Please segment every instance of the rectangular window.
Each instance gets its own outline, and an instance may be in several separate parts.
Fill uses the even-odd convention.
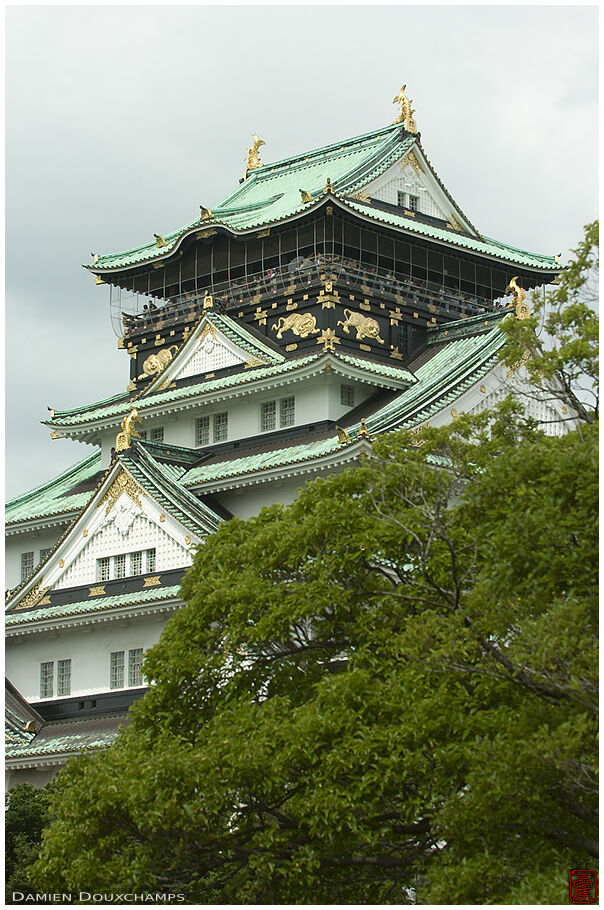
[[[34,551],[26,552],[21,554],[21,581],[25,580],[31,573],[34,567]]]
[[[406,193],[403,191],[399,190],[397,196],[398,205],[401,207],[406,208]]]
[[[409,194],[408,206],[408,210],[413,211],[417,211],[418,209],[419,197]]]
[[[144,440],[148,439],[147,438],[147,431],[140,430],[139,433],[139,437]]]
[[[126,574],[126,554],[119,554],[114,557],[114,572],[113,577],[117,579],[120,578],[124,578]]]
[[[150,549],[146,551],[146,573],[154,572],[156,568],[156,549]]]
[[[218,442],[227,440],[228,434],[228,412],[221,412],[213,416],[213,441]]]
[[[273,430],[276,428],[276,401],[261,403],[260,428],[261,432]]]
[[[164,442],[164,427],[156,427],[150,429],[149,433],[149,437],[150,441],[160,443]]]
[[[128,680],[128,685],[133,686],[142,685],[143,679],[141,670],[143,650],[141,649],[133,649],[129,651]]]
[[[195,420],[195,446],[203,446],[209,444],[210,440],[210,420],[208,415]]]
[[[97,560],[97,580],[102,582],[110,580],[110,557],[105,557]]]
[[[42,548],[40,551],[40,562],[42,562],[48,556],[52,549],[52,547],[48,547],[50,548]]]
[[[347,385],[341,385],[341,396],[340,394],[341,405],[348,407],[354,407],[354,387]]]
[[[44,662],[40,664],[40,698],[48,698],[53,696],[54,663],[55,662]]]
[[[113,689],[123,688],[125,679],[125,651],[110,652],[110,688]]]
[[[280,426],[282,427],[293,426],[295,422],[295,396],[280,399]]]
[[[138,551],[130,554],[130,575],[135,576],[142,574],[142,551]]]
[[[59,660],[57,664],[57,696],[63,696],[71,694],[71,659],[67,659],[63,660]]]

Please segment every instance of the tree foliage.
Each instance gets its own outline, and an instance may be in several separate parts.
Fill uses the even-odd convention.
[[[291,506],[271,506],[249,521],[231,520],[201,546],[181,588],[187,605],[170,620],[143,664],[152,689],[132,710],[132,723],[108,751],[72,761],[57,780],[52,803],[55,816],[32,872],[40,890],[178,891],[197,903],[560,903],[566,899],[568,870],[593,867],[597,848],[597,426],[594,409],[574,407],[582,425],[561,438],[546,436],[509,400],[492,413],[459,417],[450,427],[424,429],[420,440],[403,430],[375,440],[371,459],[334,477],[311,482]],[[538,316],[507,326],[511,364],[531,344],[531,378],[577,399],[577,383],[597,365],[592,315],[585,310],[573,265],[555,291],[560,306],[545,317],[555,342],[548,349],[534,336]],[[593,225],[576,256],[582,276],[593,263]]]
[[[201,547],[181,590],[188,604],[170,621],[144,663],[154,688],[133,710],[133,723],[108,752],[74,762],[57,782],[56,818],[34,871],[41,889],[182,891],[193,902],[363,903],[561,902],[568,869],[593,865],[596,836],[596,693],[595,689],[596,439],[594,429],[553,440],[518,424],[515,407],[506,403],[488,432],[488,416],[460,418],[452,428],[426,431],[420,449],[404,431],[375,441],[375,458],[338,476],[311,483],[291,506],[266,508],[256,519],[228,522]]]
[[[29,896],[36,891],[29,876],[28,868],[38,855],[43,830],[49,819],[49,788],[36,789],[29,784],[25,783],[16,787],[6,795],[5,828],[5,861],[6,903],[13,903],[12,895],[15,891]]]
[[[584,237],[549,292],[534,292],[532,299],[532,314],[527,320],[507,319],[503,325],[508,339],[503,352],[503,360],[509,367],[524,361],[534,387],[540,390],[540,399],[561,400],[573,416],[577,414],[581,421],[591,422],[597,418],[599,398],[599,322],[596,311],[599,289],[599,223],[597,220],[585,226]]]

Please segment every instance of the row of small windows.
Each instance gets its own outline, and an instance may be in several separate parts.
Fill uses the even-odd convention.
[[[97,580],[101,582],[154,572],[156,568],[156,549],[141,550],[104,557],[97,559],[97,570],[96,574]]]
[[[195,424],[195,446],[201,446],[209,444],[211,441],[215,443],[219,442],[226,441],[228,437],[228,412],[219,412],[211,416],[206,416],[196,419]]]
[[[415,195],[398,190],[398,205],[409,211],[418,211],[419,207],[419,197]]]
[[[147,431],[140,431],[139,435],[141,439],[148,439],[152,442],[163,443],[164,439],[164,427],[155,427]]]
[[[144,679],[142,672],[143,648],[110,652],[109,677],[110,689],[118,689],[143,685]],[[40,698],[51,698],[55,696],[67,696],[71,694],[71,658],[54,661],[48,661],[40,663]]]
[[[128,687],[143,685],[142,665],[143,649],[132,649],[127,652],[124,650],[110,653],[110,688],[115,689],[124,688],[126,684],[126,668],[127,670],[127,683]]]
[[[71,659],[65,659],[56,661],[56,692],[58,696],[69,695],[71,692]],[[40,698],[46,698],[53,697],[55,689],[55,661],[40,663]]]
[[[277,429],[277,425],[281,428],[293,426],[295,422],[295,398],[292,396],[281,399],[265,402],[261,404],[260,417],[260,431],[265,432]]]
[[[21,553],[21,581],[24,581],[33,571],[35,563],[35,551],[29,551],[27,552]],[[39,552],[39,558],[38,562],[42,562],[48,555],[51,551],[52,547],[48,548],[41,548]]]

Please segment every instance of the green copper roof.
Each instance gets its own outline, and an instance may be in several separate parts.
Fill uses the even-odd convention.
[[[382,433],[390,430],[414,426],[426,420],[455,401],[471,386],[484,377],[497,361],[497,353],[505,342],[505,336],[496,323],[482,333],[452,340],[435,351],[435,355],[415,370],[418,382],[367,419],[367,427],[371,433]]]
[[[94,477],[101,469],[101,452],[97,450],[50,481],[22,495],[9,500],[5,507],[5,522],[7,526],[33,519],[52,516],[69,515],[81,509],[89,501],[93,494],[93,490],[71,494],[69,491]]]
[[[338,193],[349,193],[378,176],[414,143],[415,137],[403,134],[400,124],[380,128],[360,136],[262,166],[250,172],[246,180],[219,204],[212,207],[213,219],[201,221],[197,218],[182,229],[163,235],[167,246],[158,247],[155,241],[122,253],[102,256],[94,266],[88,266],[92,271],[121,268],[163,257],[173,249],[180,238],[193,229],[204,228],[218,223],[238,232],[268,225],[304,211],[310,205],[301,203],[300,189],[308,191],[316,198],[321,196],[328,176]]]
[[[164,258],[176,250],[181,239],[190,232],[218,225],[236,233],[263,228],[299,215],[315,206],[323,194],[327,178],[331,179],[335,194],[341,198],[349,197],[383,173],[417,142],[419,146],[419,137],[406,133],[400,124],[393,124],[344,141],[275,162],[267,163],[249,173],[245,180],[221,202],[213,206],[211,219],[193,220],[183,228],[164,235],[165,245],[160,246],[154,241],[121,253],[101,256],[96,264],[87,266],[93,273],[126,268]],[[392,214],[347,199],[345,205],[371,220],[452,245],[526,266],[541,269],[554,269],[555,265],[553,258],[522,251],[487,238],[471,237],[453,229],[437,228],[403,215]],[[309,192],[314,198],[315,202],[301,203],[300,189]],[[433,168],[435,178],[449,199],[453,201]]]
[[[222,520],[217,514],[183,487],[180,481],[185,471],[181,465],[173,466],[156,460],[141,446],[134,444],[131,455],[127,452],[120,456],[120,460],[132,476],[140,483],[144,490],[174,518],[187,528],[202,537],[217,530]]]
[[[141,418],[145,417],[146,409],[217,392],[243,385],[249,385],[256,381],[295,372],[324,355],[320,350],[307,356],[286,360],[281,363],[244,369],[237,373],[192,384],[143,395],[135,402]],[[57,428],[77,426],[93,421],[125,416],[131,408],[131,402],[127,400],[117,404],[92,403],[87,408],[81,407],[71,410],[55,410],[54,417],[46,424]],[[406,369],[335,352],[331,355],[337,360],[361,370],[365,373],[400,382],[414,382],[413,377]]]
[[[39,758],[64,757],[73,754],[109,746],[115,741],[120,727],[127,725],[129,718],[127,714],[122,713],[51,722],[44,725],[41,731],[29,742],[15,742],[7,744],[5,752],[8,763],[18,764],[20,760]]]
[[[208,320],[231,341],[249,353],[261,359],[268,359],[270,363],[282,363],[286,357],[279,351],[265,343],[250,332],[244,324],[227,315],[211,309],[206,315]]]
[[[16,610],[7,612],[5,618],[5,626],[7,630],[33,623],[68,617],[94,614],[120,608],[168,600],[177,598],[181,585],[171,585],[169,586],[159,586],[134,592],[96,597],[78,602],[52,606],[38,606],[28,610]]]
[[[335,432],[333,437],[317,441],[286,447],[266,452],[253,454],[216,463],[199,466],[191,469],[182,479],[182,483],[187,486],[198,486],[204,483],[243,475],[291,464],[299,463],[330,454],[344,447],[339,444]]]

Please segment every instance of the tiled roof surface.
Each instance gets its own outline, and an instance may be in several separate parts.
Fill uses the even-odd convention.
[[[310,192],[315,199],[321,198],[327,178],[331,179],[336,195],[350,196],[386,171],[417,141],[417,137],[405,133],[400,124],[391,124],[358,137],[272,163],[267,163],[249,173],[246,180],[219,204],[212,207],[213,219],[192,221],[182,229],[163,235],[167,245],[158,247],[155,241],[125,252],[102,256],[94,266],[87,266],[94,272],[106,269],[121,269],[169,255],[177,246],[181,238],[193,230],[218,224],[237,232],[264,227],[302,213],[314,203],[301,203],[300,189]],[[434,228],[408,217],[388,214],[366,206],[348,203],[359,212],[373,220],[474,251],[508,260],[517,264],[541,268],[554,268],[554,259],[519,250],[488,239],[474,239],[454,230]],[[439,177],[435,174],[437,181],[451,199]]]
[[[160,586],[133,592],[97,597],[78,602],[51,606],[35,607],[28,610],[16,610],[5,615],[5,625],[6,629],[23,626],[31,623],[61,618],[92,614],[125,607],[130,607],[151,602],[170,600],[178,597],[179,585]]]
[[[141,416],[145,414],[145,409],[232,388],[240,385],[249,384],[259,379],[278,376],[298,370],[322,356],[323,351],[319,350],[307,356],[286,360],[281,363],[247,369],[221,377],[158,392],[153,392],[137,400],[137,408]],[[75,426],[97,420],[125,415],[130,410],[130,401],[115,405],[100,405],[93,403],[87,409],[81,408],[74,410],[55,411],[55,415],[48,424],[58,428]],[[334,356],[343,362],[377,376],[409,382],[413,382],[413,376],[403,368],[368,360],[334,351]]]
[[[102,256],[92,269],[119,268],[162,257],[173,248],[180,237],[192,229],[220,223],[236,231],[242,231],[266,225],[304,210],[307,205],[301,203],[300,187],[316,197],[322,193],[328,176],[338,191],[353,191],[357,184],[369,182],[381,173],[412,145],[414,136],[400,141],[401,125],[391,125],[352,139],[268,164],[251,172],[243,183],[220,203],[212,207],[214,219],[201,222],[197,219],[179,230],[163,235],[167,245],[159,248],[155,241],[122,253]]]
[[[109,746],[115,741],[120,727],[128,725],[129,717],[123,713],[46,723],[32,741],[28,742],[7,744],[5,753],[7,760],[17,761],[22,759],[66,756],[73,753],[87,751]]]
[[[488,320],[490,327],[485,327],[482,318],[482,332],[450,341],[442,346],[434,346],[434,353],[415,371],[416,383],[403,391],[392,401],[367,418],[366,423],[370,432],[376,434],[390,430],[414,425],[427,419],[457,399],[463,392],[487,373],[497,360],[497,352],[506,339],[498,327],[498,322],[504,314],[498,314]],[[325,439],[201,465],[191,468],[181,479],[183,485],[196,487],[203,484],[291,464],[302,463],[334,452],[341,448],[334,436]],[[343,423],[354,436],[360,424],[349,426],[343,417]],[[477,332],[478,325],[467,328]]]
[[[244,475],[281,466],[303,462],[329,454],[336,451],[340,448],[336,433],[330,438],[249,455],[192,468],[182,479],[182,483],[187,486],[197,486],[206,482]]]
[[[180,482],[185,470],[180,464],[175,466],[156,461],[143,447],[135,444],[133,457],[127,453],[121,457],[122,463],[148,494],[165,508],[168,513],[186,527],[202,537],[207,534],[216,531],[222,519],[205,504],[192,495]]]
[[[195,397],[201,394],[223,390],[264,377],[277,376],[291,371],[319,356],[319,353],[303,358],[288,360],[282,363],[246,369],[241,372],[193,384],[144,395],[136,403],[139,414],[143,415],[146,408]],[[99,405],[95,403],[75,411],[70,410],[60,411],[55,410],[54,418],[47,424],[58,427],[73,426],[102,418],[125,415],[130,411],[131,403],[127,401],[119,405]]]
[[[394,429],[410,427],[427,420],[436,413],[454,402],[472,385],[484,376],[497,363],[497,353],[505,342],[505,336],[496,323],[482,333],[453,340],[442,346],[435,346],[435,354],[414,371],[418,382],[403,392],[394,400],[366,419],[369,432],[380,433]]]
[[[93,489],[72,493],[70,491],[95,477],[101,470],[101,452],[97,450],[72,467],[46,483],[22,495],[9,500],[5,507],[5,521],[8,526],[28,520],[73,513],[83,508],[93,495]]]

